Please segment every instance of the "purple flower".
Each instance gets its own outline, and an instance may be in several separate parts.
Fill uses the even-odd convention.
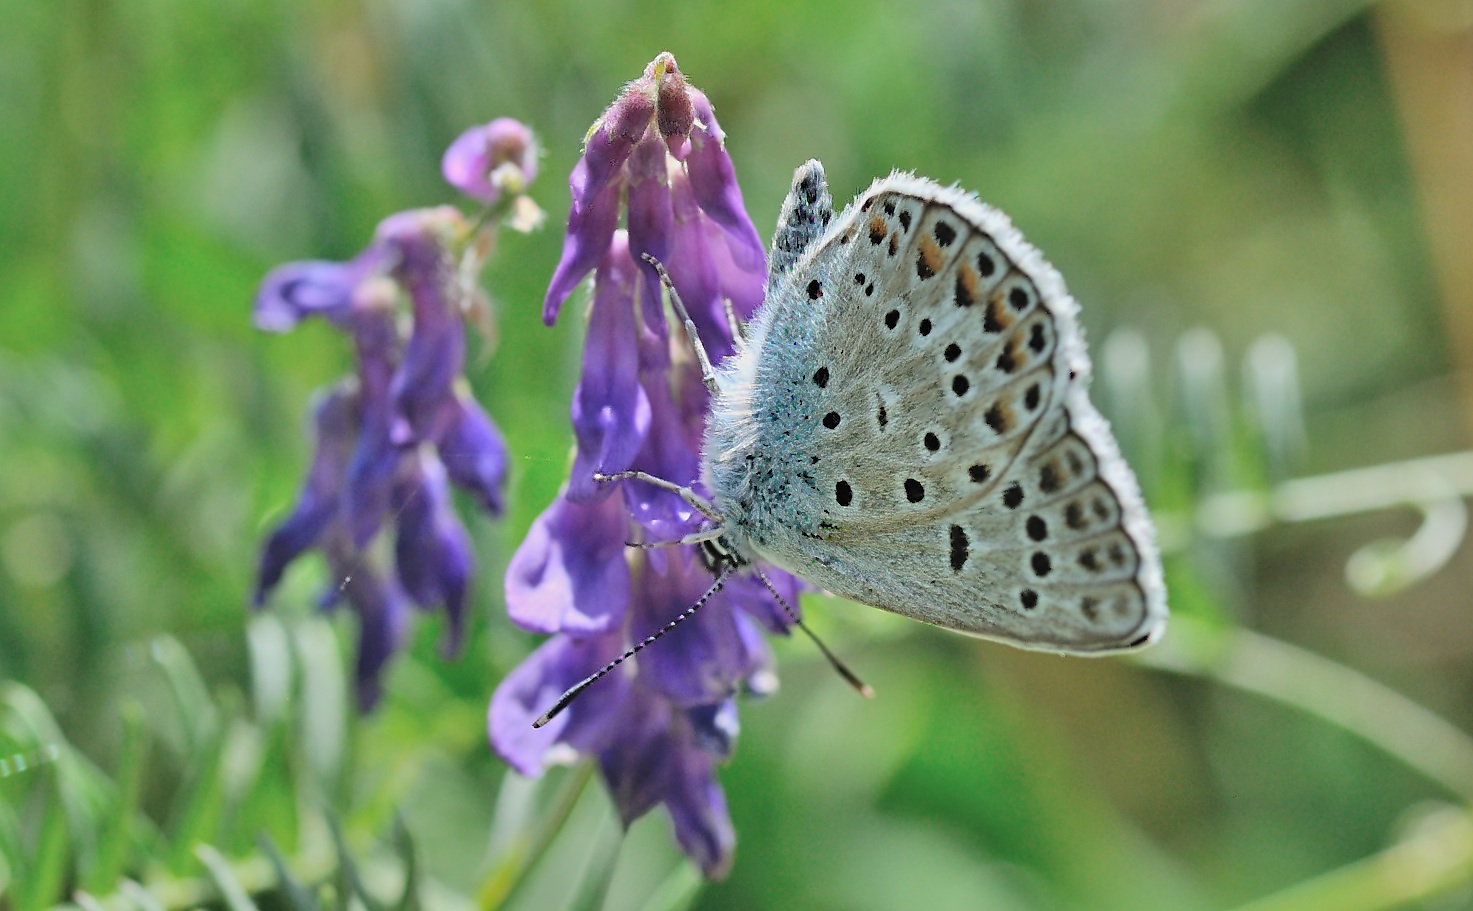
[[[446,151],[442,161],[442,173],[447,182],[469,196],[488,204],[497,203],[504,192],[519,194],[532,182],[537,173],[538,148],[531,132],[525,125],[512,118],[498,118],[485,125],[474,127],[461,134]]]
[[[426,609],[443,608],[447,616],[446,650],[458,648],[474,564],[469,536],[452,506],[451,484],[464,489],[491,515],[501,512],[508,455],[500,431],[470,395],[462,373],[465,357],[465,314],[476,301],[475,281],[490,247],[495,218],[477,230],[457,209],[445,207],[397,213],[382,221],[367,249],[347,263],[306,262],[283,265],[267,275],[256,298],[255,322],[262,330],[282,332],[311,317],[322,317],[352,337],[356,372],[325,395],[315,410],[316,453],[296,506],[263,545],[254,600],[260,606],[277,586],[289,564],[310,549],[322,550],[332,577],[321,605],[329,608],[345,598],[361,620],[356,687],[360,705],[367,710],[378,700],[382,670],[402,642],[410,604]],[[495,184],[517,200],[535,172],[535,145],[522,125],[504,119],[479,129],[492,172],[509,162],[520,169],[520,181]],[[372,544],[383,533],[392,537],[392,562]],[[451,149],[446,164],[468,153]]]
[[[744,319],[760,304],[766,277],[765,250],[746,213],[719,127],[706,96],[688,86],[670,54],[660,54],[595,123],[569,181],[572,200],[563,252],[544,299],[544,319],[552,324],[565,300],[591,271],[594,283],[581,375],[570,409],[577,449],[568,483],[530,530],[507,569],[506,596],[510,618],[525,629],[555,634],[503,681],[490,705],[488,725],[493,747],[519,772],[535,776],[551,765],[593,756],[626,825],[659,804],[667,807],[678,844],[710,878],[720,878],[729,869],[736,840],[715,769],[732,754],[738,730],[735,693],[771,693],[777,681],[763,631],[785,633],[791,620],[759,578],[733,574],[697,613],[632,662],[620,664],[541,730],[530,726],[564,691],[705,597],[715,580],[694,545],[630,549],[625,542],[671,542],[702,527],[706,520],[675,494],[640,482],[599,483],[592,476],[634,469],[699,489],[699,453],[709,401],[687,338],[668,329],[658,276],[641,255],[649,252],[666,266],[714,361],[735,350],[725,302]],[[774,586],[795,607],[799,581],[784,572],[764,569]]]

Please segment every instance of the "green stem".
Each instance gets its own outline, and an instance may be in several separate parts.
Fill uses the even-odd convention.
[[[541,857],[568,819],[592,776],[594,763],[582,762],[569,776],[552,807],[529,836],[513,842],[502,854],[484,881],[478,895],[478,904],[482,911],[494,911],[507,905],[514,897],[526,879],[537,859]]]
[[[1266,492],[1239,491],[1214,494],[1202,500],[1194,516],[1196,529],[1207,536],[1226,537],[1250,534],[1278,523],[1293,523],[1320,520],[1443,500],[1450,496],[1473,496],[1473,452],[1461,452],[1391,463],[1283,482]],[[1181,531],[1182,517],[1176,516],[1171,524]]]
[[[1473,738],[1422,706],[1357,671],[1279,640],[1242,629],[1217,629],[1191,617],[1177,616],[1171,620],[1171,635],[1136,658],[1139,663],[1162,670],[1200,676],[1301,709],[1345,729],[1427,777],[1463,801],[1473,803]]]
[[[1426,817],[1407,838],[1370,857],[1294,885],[1239,907],[1236,911],[1385,911],[1422,903],[1466,884],[1473,876],[1473,821],[1465,810],[1445,808]]]

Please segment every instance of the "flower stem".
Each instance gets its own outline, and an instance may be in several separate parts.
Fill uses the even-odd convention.
[[[1425,817],[1407,837],[1375,855],[1299,883],[1239,907],[1236,911],[1381,911],[1422,903],[1466,884],[1473,875],[1473,821],[1465,810],[1444,808]]]
[[[1190,617],[1174,616],[1170,637],[1133,659],[1147,666],[1176,673],[1197,675],[1301,709],[1345,729],[1412,768],[1466,802],[1473,802],[1473,738],[1417,703],[1357,671],[1279,640],[1246,630],[1217,628]]]
[[[482,911],[491,911],[504,907],[513,899],[537,861],[541,857],[568,819],[592,776],[594,765],[590,762],[583,762],[570,773],[548,812],[542,818],[540,823],[526,838],[515,841],[503,852],[483,882],[478,894],[478,904]]]

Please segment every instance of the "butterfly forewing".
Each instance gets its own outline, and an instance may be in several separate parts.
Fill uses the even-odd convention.
[[[759,554],[838,593],[941,626],[1045,649],[1088,652],[1126,647],[1158,630],[1165,611],[1158,560],[1135,482],[1083,388],[1088,366],[1075,322],[1075,307],[1055,272],[1000,214],[958,191],[903,174],[879,181],[843,213],[770,299],[750,385],[744,392],[760,444],[780,451],[752,457],[773,478],[756,477],[748,496],[723,499]]]

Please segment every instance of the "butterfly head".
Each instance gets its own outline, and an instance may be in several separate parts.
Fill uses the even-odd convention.
[[[736,548],[733,542],[728,536],[723,534],[719,537],[700,542],[698,552],[703,566],[715,576],[749,565],[750,561]]]

